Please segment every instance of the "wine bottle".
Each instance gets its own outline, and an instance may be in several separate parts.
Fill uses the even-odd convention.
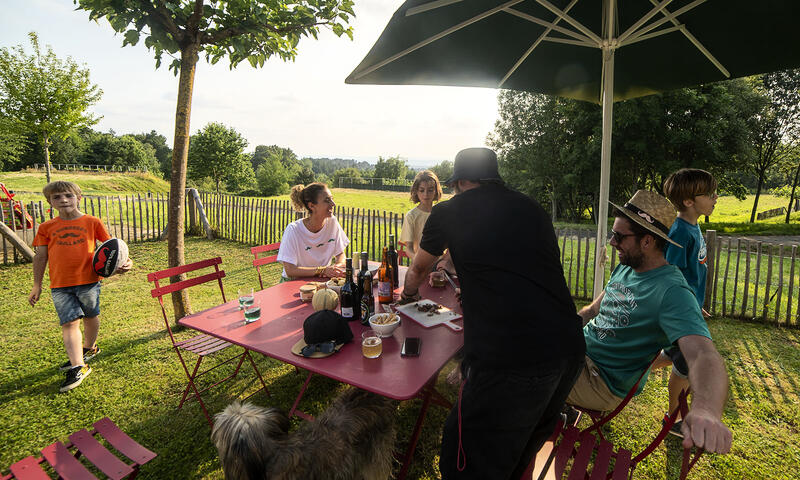
[[[358,297],[358,288],[353,281],[353,275],[352,258],[346,258],[346,265],[345,282],[340,291],[341,315],[349,321],[360,321],[360,300]]]
[[[380,304],[387,304],[393,302],[393,285],[392,270],[388,260],[388,252],[387,247],[383,247],[382,262],[378,270],[378,299]]]
[[[398,254],[396,250],[395,243],[395,237],[393,234],[389,234],[389,239],[388,260],[391,266],[392,270],[393,285],[395,289],[399,284]]]
[[[367,252],[361,252],[361,269],[358,276],[358,284],[361,297],[361,324],[368,325],[369,318],[374,314],[375,304],[373,294],[373,278],[372,273],[368,270],[367,265],[368,261],[367,256]]]

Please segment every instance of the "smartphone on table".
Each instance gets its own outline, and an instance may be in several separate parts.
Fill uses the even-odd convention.
[[[405,337],[401,350],[401,356],[419,356],[420,352],[421,344],[421,339],[417,337]]]

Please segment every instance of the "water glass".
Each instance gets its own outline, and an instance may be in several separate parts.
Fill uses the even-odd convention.
[[[250,323],[260,319],[261,314],[261,310],[260,301],[253,300],[250,304],[243,306],[243,314],[245,323]]]
[[[380,336],[375,330],[367,330],[362,333],[362,353],[365,358],[378,358],[382,352],[382,341]]]
[[[254,300],[254,292],[252,288],[247,289],[238,289],[238,296],[239,308],[242,309],[248,306],[253,304]]]

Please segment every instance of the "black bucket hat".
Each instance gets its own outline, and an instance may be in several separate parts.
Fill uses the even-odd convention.
[[[486,148],[469,148],[459,151],[455,158],[453,175],[443,183],[450,184],[460,180],[478,181],[481,180],[502,180],[498,172],[498,167],[497,156],[493,150]]]
[[[303,325],[304,337],[295,344],[291,350],[295,355],[313,358],[320,358],[329,356],[336,352],[346,343],[352,341],[353,335],[347,320],[337,312],[330,310],[320,310],[307,317]]]

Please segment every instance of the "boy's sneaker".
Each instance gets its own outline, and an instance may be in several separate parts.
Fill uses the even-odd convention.
[[[92,371],[91,367],[84,365],[75,367],[67,371],[65,379],[60,388],[59,392],[66,392],[80,385],[82,382]]]
[[[92,349],[83,348],[83,359],[85,364],[94,357],[101,352],[96,343]],[[73,368],[70,361],[68,360],[58,368],[62,371],[67,371]]]
[[[676,436],[680,438],[684,438],[684,436],[681,430],[682,422],[682,420],[677,420],[673,425],[668,433],[672,435]],[[662,420],[662,425],[666,424],[665,420]]]

